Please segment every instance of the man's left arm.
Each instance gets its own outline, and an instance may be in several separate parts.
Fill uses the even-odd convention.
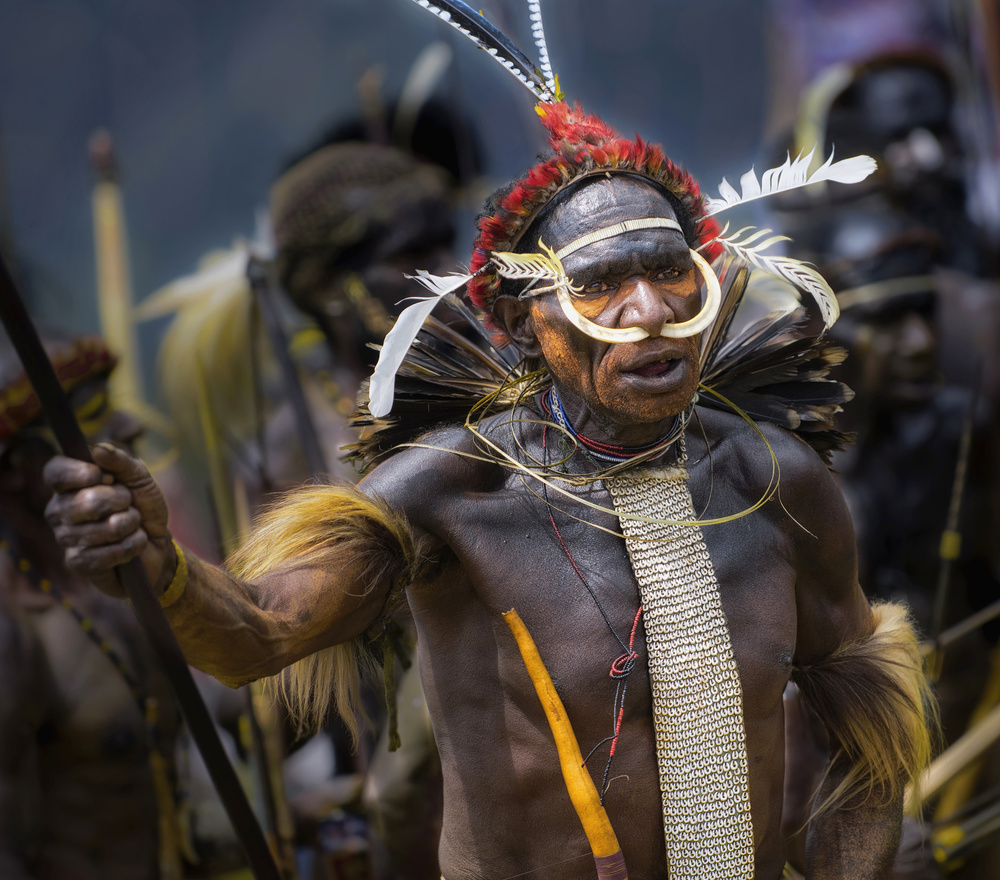
[[[889,877],[898,844],[904,786],[928,761],[930,748],[925,708],[929,699],[916,637],[905,608],[888,603],[869,604],[859,584],[854,532],[844,500],[830,474],[811,450],[801,449],[794,468],[782,467],[782,500],[794,521],[790,526],[796,561],[797,638],[793,676],[808,706],[825,724],[831,739],[831,767],[815,801],[807,839],[807,880],[875,880]]]

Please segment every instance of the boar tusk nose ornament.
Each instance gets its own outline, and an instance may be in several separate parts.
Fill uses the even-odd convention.
[[[664,323],[658,335],[671,338],[680,338],[694,335],[706,329],[717,317],[721,302],[720,282],[711,267],[701,255],[691,249],[691,255],[696,267],[700,272],[707,288],[705,302],[700,312],[690,320],[678,323]],[[583,333],[592,338],[609,343],[621,343],[639,341],[651,335],[646,329],[636,326],[622,329],[604,327],[589,320],[576,309],[569,289],[565,284],[556,289],[559,303],[568,320]]]
[[[639,341],[652,335],[646,330],[637,326],[625,328],[606,328],[591,321],[578,312],[573,302],[573,294],[580,290],[567,275],[562,263],[562,259],[590,244],[636,230],[660,228],[681,232],[680,224],[674,219],[660,217],[631,219],[588,234],[572,242],[556,252],[539,239],[540,253],[521,254],[508,252],[493,252],[491,259],[500,277],[514,280],[549,281],[547,286],[527,289],[521,296],[535,296],[555,290],[560,305],[568,320],[584,334],[594,339],[614,344]],[[702,256],[691,248],[690,253],[696,267],[700,271],[707,289],[704,306],[694,318],[681,323],[664,323],[658,335],[671,338],[680,338],[695,335],[708,327],[716,319],[721,303],[721,292],[717,276]]]

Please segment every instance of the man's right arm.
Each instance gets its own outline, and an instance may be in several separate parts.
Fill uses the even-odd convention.
[[[122,594],[112,568],[138,555],[157,593],[176,597],[165,610],[188,662],[233,686],[274,673],[299,659],[327,647],[357,637],[380,616],[389,594],[410,568],[403,525],[393,534],[380,526],[378,504],[351,487],[314,486],[286,498],[262,520],[236,558],[238,578],[185,553],[186,584],[178,584],[178,557],[167,527],[167,511],[161,493],[141,462],[119,450],[99,445],[94,450],[94,465],[58,456],[46,467],[46,479],[56,493],[45,513],[66,553],[67,564],[113,596]]]

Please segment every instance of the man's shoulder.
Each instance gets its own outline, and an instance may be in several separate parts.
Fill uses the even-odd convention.
[[[359,485],[363,491],[383,496],[391,502],[409,508],[429,502],[436,503],[460,493],[488,491],[502,479],[502,468],[482,447],[472,430],[463,425],[448,425],[420,436],[374,468]]]
[[[790,478],[802,477],[811,478],[828,476],[828,469],[817,452],[798,434],[772,422],[748,418],[736,413],[707,407],[698,407],[697,419],[687,432],[697,443],[698,436],[704,436],[712,447],[730,458],[725,464],[738,467],[745,472],[769,472],[775,467],[779,468],[782,476]]]

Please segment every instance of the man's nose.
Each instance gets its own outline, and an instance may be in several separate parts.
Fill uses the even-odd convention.
[[[625,302],[618,325],[623,328],[637,326],[643,328],[652,336],[658,336],[664,324],[676,321],[676,315],[662,292],[644,276],[629,280],[624,286]]]

